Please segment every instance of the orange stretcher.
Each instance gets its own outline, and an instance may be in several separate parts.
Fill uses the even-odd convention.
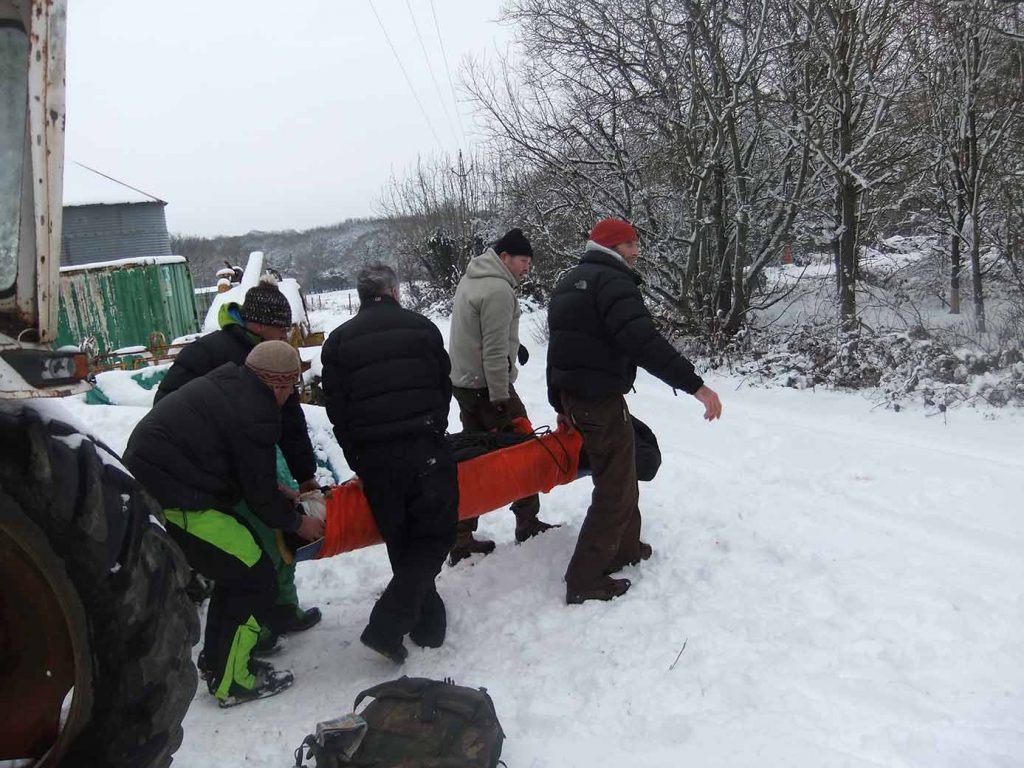
[[[546,434],[532,434],[522,442],[460,461],[458,465],[459,519],[473,518],[508,505],[520,498],[536,493],[546,493],[556,486],[572,482],[579,476],[582,438],[579,432],[560,429]],[[380,543],[383,539],[376,525],[359,479],[353,479],[330,489],[327,496],[326,530],[323,539],[299,548],[294,555],[296,560],[321,559]]]

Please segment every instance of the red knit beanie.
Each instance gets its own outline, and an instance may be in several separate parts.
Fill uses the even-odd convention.
[[[636,231],[628,221],[616,218],[606,218],[596,223],[589,236],[590,240],[607,248],[613,248],[619,244],[639,239]]]

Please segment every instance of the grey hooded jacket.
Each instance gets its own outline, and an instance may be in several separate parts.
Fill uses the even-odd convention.
[[[452,365],[451,378],[453,387],[488,390],[490,402],[500,402],[509,399],[509,388],[517,376],[516,358],[519,345],[519,325],[520,309],[514,289],[519,283],[492,248],[470,261],[465,274],[460,281],[455,294],[449,342],[449,351]]]

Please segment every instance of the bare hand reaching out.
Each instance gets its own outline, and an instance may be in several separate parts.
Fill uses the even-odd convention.
[[[705,407],[704,419],[709,421],[713,421],[721,417],[722,411],[722,405],[717,393],[705,385],[696,391],[693,396],[701,402]]]

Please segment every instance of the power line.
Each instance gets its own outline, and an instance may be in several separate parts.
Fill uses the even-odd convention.
[[[458,100],[450,70],[446,50],[441,33],[435,9],[434,0],[430,0],[430,6],[435,28],[445,67],[445,69],[452,95],[456,115],[459,125],[460,132],[465,140],[466,134],[461,119],[461,115],[458,106]]]
[[[116,178],[77,161],[72,161],[72,163],[100,176],[108,179],[118,184],[150,198],[156,202],[165,204],[167,202],[155,196]]]
[[[367,0],[391,50],[419,108],[434,138],[442,152],[444,151],[444,146],[439,137],[410,78],[386,29],[381,18],[376,9],[372,0]]]
[[[411,0],[406,0],[407,9],[411,20],[432,81],[440,103],[445,116],[446,122],[457,145],[459,144],[459,138],[455,131],[452,121],[431,64],[429,56],[411,5]]]

